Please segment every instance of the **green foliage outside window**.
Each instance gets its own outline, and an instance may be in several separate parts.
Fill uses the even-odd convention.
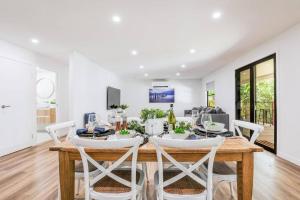
[[[257,112],[260,112],[260,110],[269,110],[271,111],[271,115],[273,115],[272,109],[273,111],[274,97],[274,80],[272,79],[266,79],[264,80],[258,80],[256,84],[256,98],[255,107]],[[250,83],[245,83],[240,86],[241,111],[241,115],[242,119],[247,120],[251,120],[249,119],[250,115]]]
[[[256,109],[257,111],[260,115],[261,117],[261,110],[265,110],[269,111],[270,115],[271,116],[266,116],[271,119],[267,120],[269,121],[273,118],[274,96],[274,79],[267,79],[265,80],[257,81],[256,86]],[[259,117],[258,114],[257,117]]]
[[[240,94],[241,110],[241,116],[242,120],[244,120],[249,121],[250,119],[250,83],[245,83],[240,86]]]
[[[210,107],[215,107],[215,91],[213,90],[208,90],[207,93],[207,106]]]

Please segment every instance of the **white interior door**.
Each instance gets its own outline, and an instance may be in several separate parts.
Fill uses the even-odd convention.
[[[35,86],[36,78],[36,72],[34,66],[17,61],[1,57],[0,58],[0,137],[0,156],[2,156],[30,146],[33,144],[33,137],[35,133],[36,121],[35,123],[36,115],[35,109],[36,103],[36,90]]]

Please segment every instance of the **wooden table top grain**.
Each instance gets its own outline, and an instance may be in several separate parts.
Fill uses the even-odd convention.
[[[219,147],[217,152],[220,153],[231,153],[258,152],[262,152],[263,148],[254,144],[251,143],[245,139],[241,137],[237,136],[237,137],[226,138],[223,144]],[[209,149],[201,148],[197,149],[193,148],[183,148],[185,149],[177,148],[163,148],[169,153],[192,153],[196,154],[201,153],[206,153],[210,150]],[[78,152],[78,151],[74,145],[67,141],[65,141],[60,144],[53,146],[48,149],[51,151],[55,151],[74,152]],[[107,152],[111,153],[112,150],[119,153],[123,153],[127,151],[127,148],[121,149],[104,149],[86,148],[86,152],[91,152],[89,153],[97,152],[101,152],[105,153]],[[139,148],[139,154],[155,153],[155,149],[154,145],[150,143],[146,143]]]

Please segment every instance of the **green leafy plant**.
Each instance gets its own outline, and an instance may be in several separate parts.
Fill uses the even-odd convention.
[[[178,134],[184,134],[185,133],[185,129],[181,127],[176,127],[174,130],[175,133]]]
[[[128,130],[135,130],[137,132],[144,134],[145,132],[145,127],[141,126],[139,122],[135,120],[131,121],[128,123]]]
[[[155,109],[156,118],[163,118],[167,116],[167,113],[164,111],[159,109]]]
[[[208,107],[215,107],[215,91],[213,90],[208,90],[207,93],[207,98],[208,104],[207,102]]]
[[[146,109],[142,109],[140,114],[140,118],[141,118],[143,122],[145,122],[149,119],[159,118],[163,118],[167,116],[167,113],[164,111],[160,109],[152,109],[144,108]]]
[[[183,129],[186,130],[190,130],[192,127],[191,123],[186,122],[182,121],[180,122],[179,123],[178,127]]]
[[[272,110],[274,105],[274,86],[275,84],[273,79],[267,79],[265,80],[257,80],[256,85],[256,109],[259,113],[261,109],[267,109]],[[251,87],[249,82],[245,82],[240,85],[240,91],[241,111],[241,118],[244,120],[250,120],[250,91]],[[269,118],[273,119],[273,114],[271,111],[271,115]],[[258,117],[260,116],[258,112]]]
[[[193,127],[192,126],[190,123],[182,121],[183,122],[179,122],[178,126],[177,124],[174,130],[174,133],[179,134],[184,134],[186,130],[187,131],[191,131],[189,130]]]
[[[56,100],[54,99],[49,102],[51,104],[56,104]]]
[[[129,106],[126,104],[122,104],[118,107],[121,108],[122,110],[126,110]]]
[[[250,111],[249,107],[250,103],[250,83],[246,82],[248,83],[244,83],[240,85],[240,89],[241,103],[241,115],[242,119],[248,119],[248,118]]]
[[[131,132],[127,131],[129,130],[123,129],[119,131],[119,134],[122,135],[127,135]]]
[[[109,107],[112,109],[117,109],[119,106],[115,104],[113,104]]]

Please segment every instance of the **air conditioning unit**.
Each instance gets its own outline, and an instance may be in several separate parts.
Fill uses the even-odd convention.
[[[169,86],[169,82],[165,80],[156,80],[152,82],[152,87],[155,88],[159,88],[157,87],[164,88],[168,88]]]

